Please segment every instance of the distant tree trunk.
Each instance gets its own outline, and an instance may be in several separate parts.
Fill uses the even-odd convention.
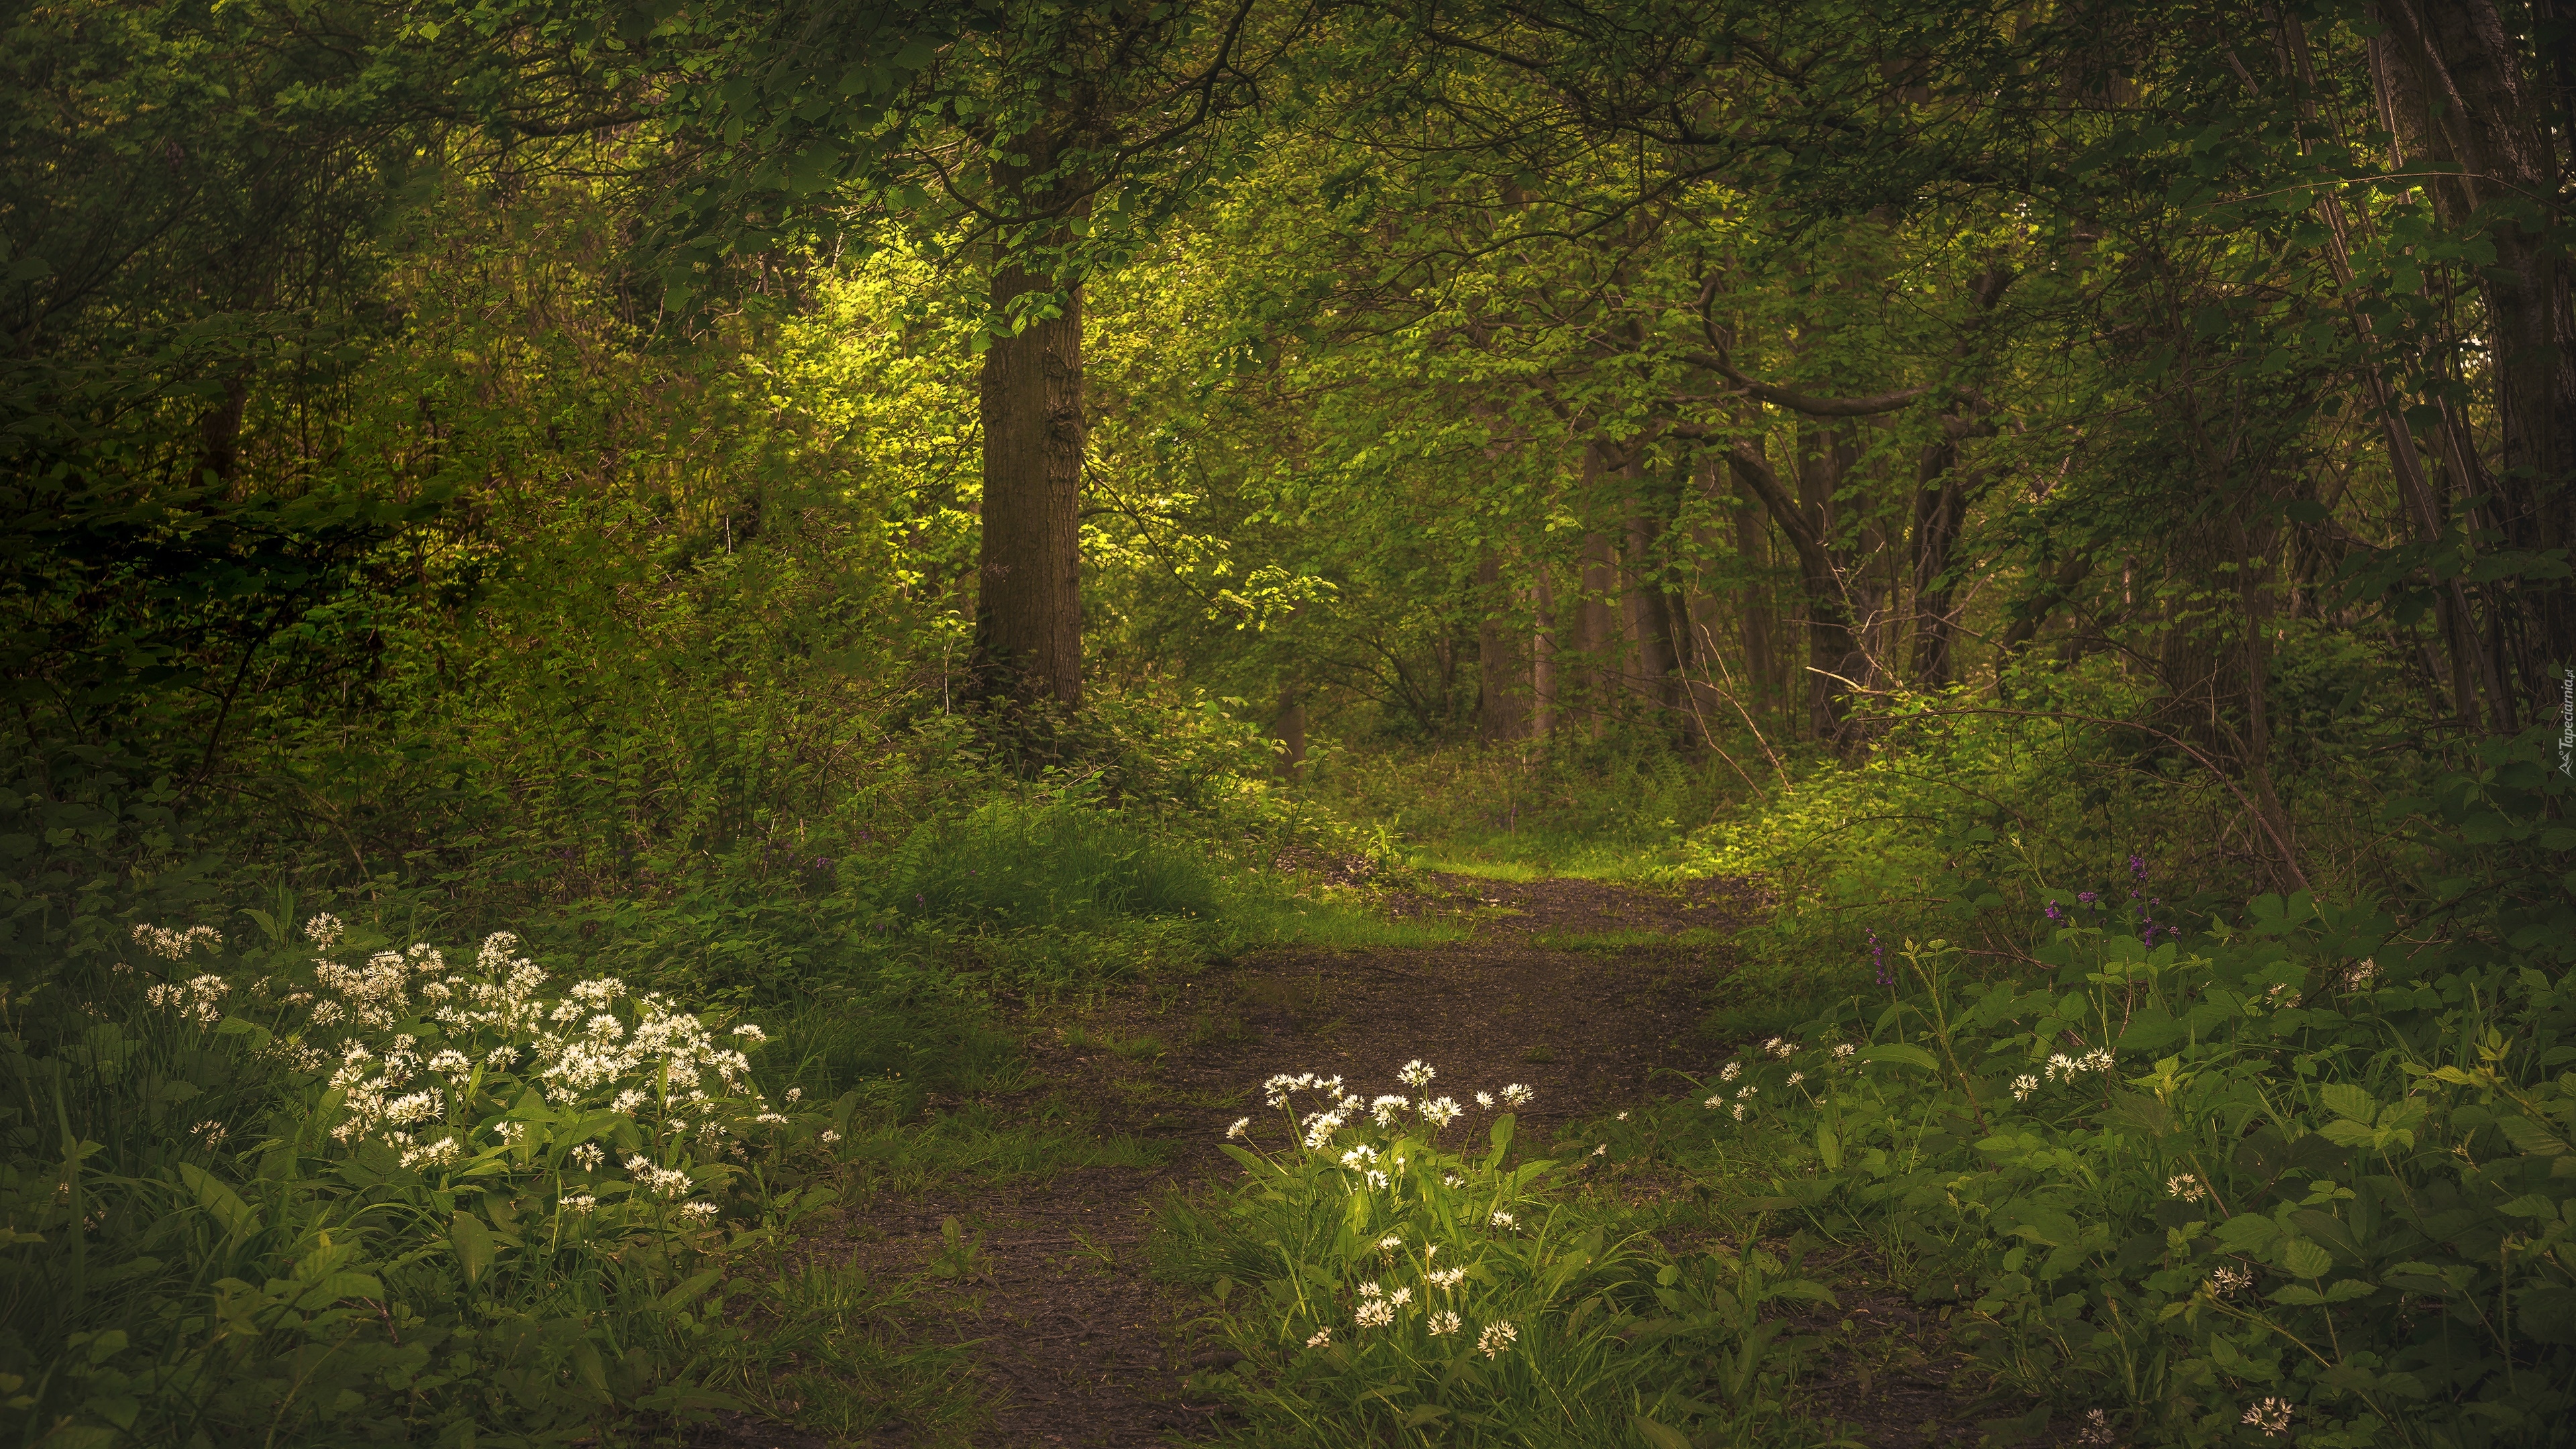
[[[1610,535],[1595,531],[1586,533],[1581,558],[1576,624],[1576,645],[1582,682],[1579,694],[1580,705],[1589,720],[1589,733],[1597,740],[1605,734],[1619,670],[1617,618],[1613,602],[1619,589],[1617,564]]]
[[[1509,627],[1500,557],[1488,551],[1479,561],[1477,578],[1480,610],[1478,629],[1479,694],[1478,725],[1480,739],[1489,744],[1525,738],[1529,725],[1528,661],[1516,631]]]
[[[1301,691],[1292,683],[1280,691],[1273,735],[1282,743],[1281,774],[1290,779],[1296,778],[1307,755],[1307,715]]]
[[[1532,593],[1534,628],[1532,640],[1532,693],[1529,737],[1542,741],[1549,740],[1560,722],[1558,701],[1559,679],[1556,633],[1556,603],[1547,565],[1542,562],[1536,570]]]
[[[974,654],[975,690],[983,697],[1026,705],[1049,699],[1067,709],[1080,707],[1082,690],[1078,507],[1084,451],[1081,291],[1079,284],[1036,274],[1004,259],[990,284],[994,312],[1004,316],[1016,298],[1055,292],[1059,304],[1012,335],[995,336],[982,361],[980,409],[983,437],[983,504]],[[1026,166],[995,165],[997,186],[1011,192],[1051,167],[1048,135],[1038,130],[1009,143],[1028,152]]]
[[[1676,693],[1678,647],[1659,581],[1654,576],[1654,555],[1661,531],[1660,523],[1644,511],[1641,500],[1631,496],[1623,529],[1624,566],[1620,571],[1621,607],[1629,647],[1625,651],[1628,691],[1644,704],[1654,728],[1665,729],[1679,703]]]
[[[1918,688],[1938,691],[1953,682],[1956,620],[1952,584],[1947,577],[1953,552],[1963,529],[1974,481],[1960,476],[1957,444],[1946,440],[1924,448],[1917,482],[1912,533],[1913,628],[1911,673]]]

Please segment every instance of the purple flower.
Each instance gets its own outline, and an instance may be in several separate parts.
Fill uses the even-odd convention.
[[[1885,963],[1883,947],[1876,936],[1875,931],[1868,932],[1871,952],[1876,970],[1876,984],[1882,987],[1891,987],[1895,985],[1895,980]]]
[[[2053,899],[2047,906],[2045,910],[2046,917],[2053,921],[2062,919],[2059,904]]]
[[[2141,856],[2133,854],[2128,859],[2129,866],[2135,879],[2142,883],[2147,877],[2147,865]]]
[[[2079,892],[2077,898],[2080,904],[2093,905],[2098,899],[2098,893],[2093,891]]]

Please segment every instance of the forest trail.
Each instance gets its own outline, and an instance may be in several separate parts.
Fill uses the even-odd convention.
[[[1438,1088],[1463,1094],[1522,1081],[1538,1094],[1521,1116],[1526,1140],[1688,1085],[1658,1072],[1704,1072],[1716,1058],[1711,1043],[1692,1040],[1721,948],[1702,943],[1737,926],[1753,905],[1715,881],[1675,895],[1565,877],[1518,883],[1436,875],[1400,911],[1469,915],[1472,937],[1429,947],[1265,950],[1180,983],[1133,986],[1096,1005],[1071,1028],[1033,1032],[1024,1086],[980,1099],[1002,1116],[1030,1119],[1071,1105],[1103,1139],[1127,1134],[1155,1149],[1156,1167],[1073,1167],[1014,1186],[942,1190],[859,1205],[835,1237],[807,1241],[809,1261],[854,1261],[884,1279],[915,1274],[951,1247],[945,1223],[976,1245],[934,1333],[971,1348],[993,1415],[974,1443],[992,1446],[1133,1446],[1203,1438],[1222,1429],[1223,1402],[1202,1377],[1236,1359],[1217,1338],[1190,1325],[1197,1311],[1152,1275],[1146,1247],[1157,1207],[1171,1195],[1223,1181],[1235,1168],[1217,1149],[1234,1117],[1262,1112],[1257,1085],[1273,1073],[1339,1074],[1365,1095],[1397,1089],[1396,1069],[1417,1056],[1439,1069]],[[1960,1417],[1938,1374],[1876,1375],[1843,1352],[1826,1365],[1836,1416],[1854,1417],[1856,1389],[1887,1428],[1867,1442],[1891,1446],[1928,1442],[1935,1423]],[[1911,1336],[1913,1309],[1901,1300],[1863,1302],[1843,1300],[1890,1343]],[[827,1442],[738,1422],[724,1442],[786,1446]],[[1622,1176],[1616,1189],[1643,1198],[1691,1189],[1650,1175]],[[877,1442],[911,1445],[917,1436],[888,1431]],[[1803,1329],[1832,1329],[1834,1314]]]

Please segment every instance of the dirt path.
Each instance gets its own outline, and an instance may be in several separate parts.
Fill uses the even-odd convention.
[[[1069,1169],[1016,1189],[946,1192],[871,1206],[842,1238],[808,1248],[891,1277],[914,1273],[948,1248],[942,1225],[951,1219],[977,1247],[949,1307],[957,1339],[973,1341],[994,1418],[976,1442],[988,1446],[1134,1446],[1200,1438],[1221,1427],[1222,1403],[1192,1378],[1233,1360],[1214,1335],[1192,1328],[1193,1309],[1152,1280],[1145,1248],[1156,1210],[1174,1191],[1221,1179],[1232,1167],[1216,1149],[1229,1121],[1259,1109],[1258,1084],[1273,1072],[1341,1074],[1360,1092],[1395,1090],[1395,1069],[1420,1056],[1460,1091],[1523,1081],[1539,1094],[1521,1120],[1542,1139],[1561,1124],[1675,1090],[1658,1070],[1705,1070],[1716,1046],[1692,1040],[1708,976],[1725,965],[1707,950],[1647,944],[1628,950],[1556,950],[1543,940],[1610,932],[1673,933],[1741,925],[1746,903],[1715,883],[1678,896],[1564,878],[1518,884],[1442,876],[1404,909],[1470,915],[1472,938],[1432,947],[1338,951],[1292,948],[1252,956],[1179,987],[1142,986],[1082,1016],[1077,1030],[1031,1040],[1031,1086],[1009,1099],[984,1099],[1006,1116],[1072,1108],[1100,1135],[1128,1134],[1158,1148],[1159,1167]],[[1872,1442],[1915,1442],[1902,1432]]]

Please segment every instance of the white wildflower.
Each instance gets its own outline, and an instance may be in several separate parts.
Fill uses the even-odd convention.
[[[717,1205],[711,1202],[700,1200],[686,1203],[681,1206],[680,1211],[685,1217],[701,1221],[713,1218],[719,1211]]]
[[[1382,1290],[1378,1282],[1374,1280],[1361,1282],[1357,1289],[1359,1296],[1365,1300],[1382,1296]]]
[[[2247,1270],[2231,1265],[2223,1265],[2214,1271],[2209,1281],[2214,1296],[2229,1296],[2252,1284],[2252,1274]]]
[[[1492,1109],[1495,1104],[1495,1097],[1489,1092],[1480,1090],[1475,1094],[1474,1099],[1478,1107],[1484,1109]]]
[[[1527,1105],[1534,1100],[1535,1094],[1534,1090],[1526,1085],[1516,1083],[1505,1086],[1500,1095],[1503,1106],[1516,1108]]]
[[[2167,1185],[2168,1194],[2183,1201],[2195,1203],[2207,1198],[2207,1188],[2193,1173],[2180,1173],[2169,1178]]]
[[[2012,1084],[2012,1093],[2016,1100],[2026,1100],[2038,1090],[2040,1084],[2037,1076],[2023,1074],[2015,1077]]]
[[[1403,1247],[1403,1240],[1400,1235],[1390,1234],[1379,1240],[1377,1246],[1381,1251],[1392,1252],[1399,1250]]]
[[[584,1171],[596,1170],[605,1155],[603,1149],[595,1143],[585,1142],[573,1148],[570,1155]]]
[[[1396,1073],[1398,1079],[1408,1086],[1419,1090],[1435,1077],[1435,1070],[1418,1058],[1410,1061]]]
[[[1384,1327],[1393,1321],[1394,1310],[1385,1299],[1371,1298],[1362,1301],[1354,1311],[1355,1322],[1362,1328]]]
[[[1236,1120],[1227,1130],[1226,1135],[1228,1139],[1248,1139],[1248,1129],[1252,1118],[1247,1116]]]
[[[1398,1287],[1387,1295],[1387,1302],[1394,1307],[1402,1307],[1409,1304],[1413,1296],[1411,1287]]]
[[[2241,1422],[2258,1428],[2267,1437],[2276,1437],[2287,1432],[2292,1416],[2292,1405],[2276,1397],[2267,1397],[2246,1410]]]
[[[306,922],[304,932],[308,940],[317,948],[326,951],[333,949],[341,938],[344,928],[342,921],[335,915],[326,912],[317,914]]]
[[[563,1209],[578,1215],[587,1215],[595,1209],[597,1202],[596,1196],[588,1194],[576,1194],[563,1197],[560,1204]]]
[[[1497,1357],[1515,1342],[1518,1335],[1513,1325],[1507,1321],[1497,1321],[1486,1326],[1480,1334],[1477,1347],[1489,1359]]]
[[[1435,1337],[1447,1336],[1459,1332],[1462,1326],[1460,1318],[1456,1312],[1444,1310],[1431,1315],[1427,1324],[1428,1332]]]
[[[1510,1230],[1516,1225],[1516,1217],[1509,1211],[1498,1209],[1492,1212],[1489,1218],[1490,1225],[1499,1229]]]
[[[1854,1054],[1856,1048],[1851,1044],[1838,1044],[1832,1050],[1832,1056],[1838,1061],[1849,1057]]]
[[[1370,1106],[1371,1114],[1380,1127],[1389,1127],[1410,1104],[1408,1099],[1400,1095],[1386,1094],[1376,1098]]]
[[[1320,1329],[1306,1340],[1306,1347],[1312,1349],[1329,1345],[1331,1330],[1328,1326]]]
[[[1719,1078],[1720,1082],[1731,1082],[1737,1079],[1741,1072],[1741,1062],[1729,1061],[1720,1071]]]
[[[1445,1290],[1454,1290],[1455,1286],[1466,1277],[1467,1269],[1463,1267],[1454,1267],[1426,1274],[1425,1280],[1430,1286]]]
[[[1443,1128],[1458,1117],[1463,1111],[1459,1104],[1449,1097],[1444,1096],[1421,1103],[1417,1109],[1423,1119],[1436,1129]]]

